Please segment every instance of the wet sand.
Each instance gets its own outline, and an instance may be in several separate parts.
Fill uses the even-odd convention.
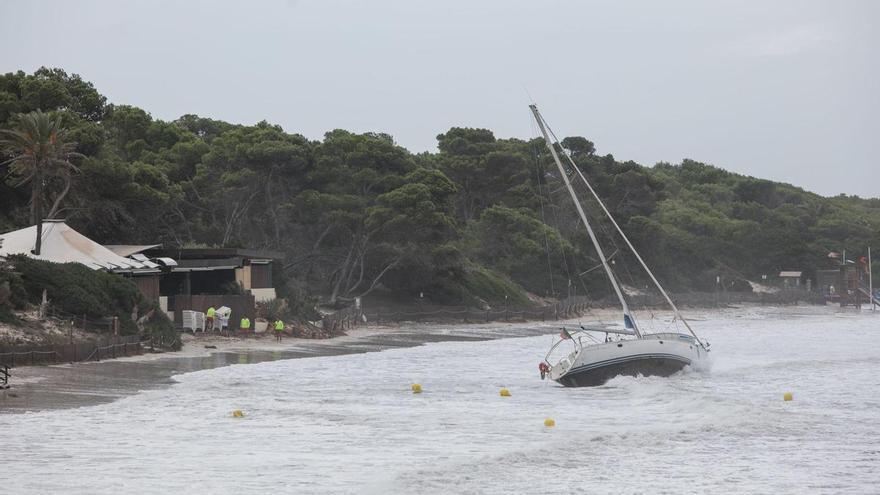
[[[557,333],[560,322],[548,323],[535,322],[497,323],[486,324],[452,325],[410,323],[395,327],[370,327],[352,330],[347,336],[326,340],[286,339],[279,343],[270,337],[255,339],[198,338],[189,340],[180,352],[149,354],[99,362],[16,368],[11,370],[10,389],[0,391],[0,414],[55,409],[68,409],[106,403],[141,391],[171,386],[175,375],[237,364],[248,364],[274,360],[306,358],[381,351],[387,349],[419,346],[430,342],[484,340]],[[204,345],[216,345],[218,349],[206,349]]]

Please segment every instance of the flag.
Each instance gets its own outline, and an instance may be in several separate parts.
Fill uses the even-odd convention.
[[[560,334],[560,338],[564,340],[572,338],[570,333],[569,333],[565,327],[562,327],[562,330]]]

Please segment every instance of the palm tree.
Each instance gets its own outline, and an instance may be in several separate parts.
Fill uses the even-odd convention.
[[[77,143],[65,141],[67,130],[61,126],[61,116],[53,117],[47,113],[38,110],[30,113],[19,115],[16,128],[9,130],[0,130],[0,144],[12,154],[12,158],[3,163],[9,165],[10,175],[16,178],[16,187],[31,182],[31,220],[37,227],[34,254],[39,255],[41,250],[44,188],[48,179],[59,178],[64,184],[61,191],[56,196],[48,217],[53,217],[71,187],[71,173],[79,170],[71,163],[70,159],[84,156],[74,151]]]

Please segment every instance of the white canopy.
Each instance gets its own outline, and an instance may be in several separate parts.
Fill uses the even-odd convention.
[[[157,272],[156,265],[149,262],[144,263],[120,256],[76,231],[61,220],[53,221],[43,221],[41,253],[37,256],[33,254],[36,235],[36,226],[32,226],[16,231],[0,234],[0,256],[7,256],[15,254],[21,254],[37,259],[59,263],[73,262],[80,263],[94,269],[103,269],[116,272]]]

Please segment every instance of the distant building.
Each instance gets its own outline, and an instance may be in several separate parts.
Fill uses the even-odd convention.
[[[234,248],[163,248],[159,245],[133,246],[106,246],[119,254],[125,254],[133,259],[168,260],[175,264],[160,278],[159,293],[160,307],[177,323],[181,323],[181,312],[187,310],[204,311],[211,306],[216,308],[226,306],[232,309],[233,323],[237,323],[243,315],[253,319],[255,315],[255,303],[274,299],[277,295],[274,284],[273,262],[283,260],[283,253]]]
[[[801,283],[802,271],[782,271],[779,273],[779,277],[783,284],[783,287],[787,289],[796,288],[800,287]]]
[[[825,269],[817,270],[817,286],[828,302],[838,303],[842,306],[852,305],[860,307],[863,302],[869,302],[869,284],[866,266],[854,262],[848,259],[833,269]]]

